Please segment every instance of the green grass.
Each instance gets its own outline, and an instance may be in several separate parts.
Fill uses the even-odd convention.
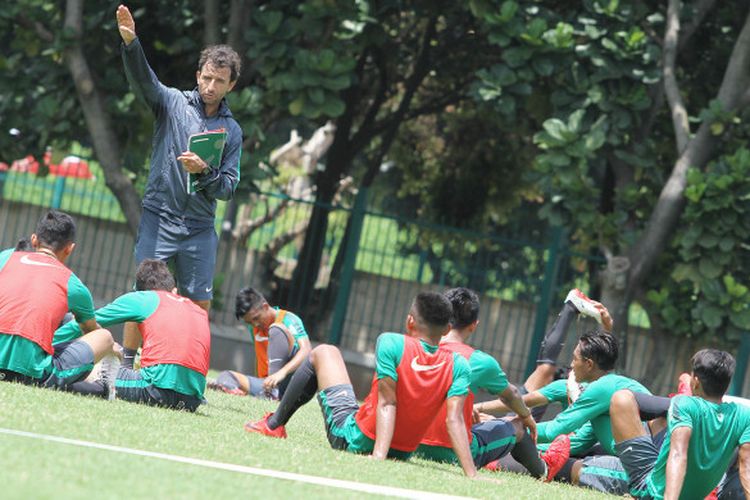
[[[481,472],[482,477],[495,479],[500,484],[464,478],[459,467],[419,460],[376,462],[366,457],[333,450],[328,446],[319,409],[314,401],[303,407],[287,426],[289,440],[278,440],[245,433],[242,428],[244,422],[274,408],[275,403],[209,391],[207,395],[209,402],[193,414],[144,406],[120,401],[112,402],[3,382],[0,386],[0,427],[144,450],[236,464],[374,484],[483,498],[593,499],[605,496],[587,490],[561,485],[540,483],[528,477],[506,473],[496,474]],[[3,477],[2,498],[120,498],[124,497],[195,498],[282,497],[304,493],[311,498],[349,498],[364,494],[352,491],[212,469],[199,466],[27,438],[0,434],[0,468]]]

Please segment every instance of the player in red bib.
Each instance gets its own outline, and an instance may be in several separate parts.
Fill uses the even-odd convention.
[[[473,478],[477,473],[470,452],[462,411],[468,392],[470,370],[467,362],[461,355],[438,348],[440,339],[450,329],[451,305],[446,298],[436,293],[420,293],[415,299],[406,320],[406,334],[384,333],[378,337],[376,348],[376,368],[371,390],[361,408],[357,403],[341,352],[334,346],[324,345],[316,347],[295,373],[275,413],[266,415],[262,420],[245,424],[246,431],[277,437],[286,437],[285,425],[295,412],[318,392],[318,399],[322,409],[329,442],[333,448],[358,453],[371,453],[374,458],[408,458],[417,447],[427,428],[442,405],[447,404],[446,424],[453,449],[466,475]]]
[[[201,404],[205,388],[210,354],[210,330],[207,312],[188,298],[176,294],[175,281],[166,264],[160,260],[146,259],[138,267],[136,274],[136,291],[120,296],[111,303],[96,311],[97,321],[104,326],[129,321],[137,323],[136,335],[126,331],[122,347],[134,352],[142,344],[140,370],[133,370],[133,357],[125,357],[123,365],[117,372],[115,382],[117,398],[135,402],[193,411]],[[77,334],[76,325],[67,324],[60,328],[55,336],[56,340],[65,341]]]
[[[34,251],[16,251],[11,248],[0,253],[0,379],[76,391],[75,384],[87,377],[96,362],[106,355],[112,353],[113,341],[110,332],[98,328],[94,315],[92,298],[89,291],[65,263],[75,247],[75,223],[69,215],[55,211],[50,211],[41,217],[30,239]],[[52,342],[55,330],[68,311],[72,312],[85,335],[61,349],[53,349]]]
[[[221,372],[215,381],[209,383],[208,387],[232,394],[280,399],[294,372],[310,353],[311,345],[302,320],[294,313],[271,306],[260,292],[250,287],[245,287],[238,292],[235,303],[235,316],[244,321],[252,337],[256,361],[256,377],[229,370]]]

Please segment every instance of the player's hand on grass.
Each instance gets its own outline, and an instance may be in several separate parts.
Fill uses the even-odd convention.
[[[116,16],[119,32],[124,43],[128,45],[136,38],[135,25],[134,20],[128,8],[123,5],[119,5],[117,9]]]
[[[203,172],[207,167],[207,165],[196,153],[187,151],[189,152],[184,152],[176,158],[182,163],[184,169],[188,172],[192,174],[199,174]]]

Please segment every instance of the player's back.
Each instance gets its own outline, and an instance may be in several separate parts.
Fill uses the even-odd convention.
[[[4,251],[0,263],[0,332],[24,337],[37,343],[48,353],[52,353],[52,337],[55,330],[68,310],[68,283],[72,273],[68,268],[54,257],[39,252],[20,252]]]
[[[205,376],[207,372],[210,353],[210,329],[207,312],[187,298],[165,291],[141,292],[155,294],[159,297],[159,306],[149,317],[138,325],[143,337],[142,366],[147,367],[156,364],[176,364],[196,371]]]
[[[432,420],[445,400],[454,390],[465,396],[468,392],[469,370],[467,362],[457,354],[427,344],[423,341],[399,334],[386,333],[379,336],[376,354],[381,365],[390,363],[390,367],[379,371],[382,379],[385,372],[396,381],[397,408],[396,415],[396,423],[391,448],[401,451],[410,452],[415,450]],[[371,390],[356,416],[357,424],[364,434],[375,440],[375,428],[378,397],[378,371],[372,381]],[[462,389],[455,389],[456,371],[462,374]]]
[[[667,434],[652,475],[652,484],[658,489],[662,488],[666,479],[666,465],[672,432],[681,427],[688,427],[692,429],[689,443],[687,468],[681,498],[703,498],[717,485],[727,468],[737,446],[750,440],[750,408],[732,403],[717,404],[699,397],[687,396],[676,396],[670,404]]]

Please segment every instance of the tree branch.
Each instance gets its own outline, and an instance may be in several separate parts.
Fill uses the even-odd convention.
[[[689,41],[700,26],[708,12],[714,7],[716,0],[698,0],[694,8],[694,16],[689,23],[687,23],[682,31],[682,35],[680,38],[678,45],[678,52],[680,52]]]
[[[133,235],[137,233],[140,217],[140,200],[130,180],[121,170],[121,160],[119,143],[111,122],[110,116],[97,89],[81,45],[83,20],[83,0],[67,0],[64,24],[65,29],[73,34],[73,40],[64,47],[64,58],[76,88],[78,99],[82,109],[88,130],[91,136],[94,150],[104,172],[106,185],[110,188],[120,204],[130,230]]]
[[[35,32],[39,38],[46,42],[50,43],[54,42],[54,34],[46,28],[43,24],[38,21],[34,21],[30,19],[24,14],[21,14],[16,17],[18,24],[26,28]]]
[[[712,155],[714,146],[718,139],[711,131],[711,121],[705,119],[676,162],[668,180],[662,190],[644,231],[629,253],[632,265],[629,277],[629,294],[634,294],[653,267],[675,230],[684,207],[684,192],[687,182],[687,173],[689,168],[703,168]],[[750,77],[747,70],[750,65],[750,14],[748,14],[741,32],[736,41],[726,68],[717,98],[722,104],[724,109],[731,112],[737,112],[743,104]]]
[[[682,153],[686,148],[690,138],[690,126],[688,120],[688,115],[680,91],[675,72],[680,25],[679,17],[681,0],[669,0],[663,50],[663,68],[664,90],[670,107],[678,155]]]

